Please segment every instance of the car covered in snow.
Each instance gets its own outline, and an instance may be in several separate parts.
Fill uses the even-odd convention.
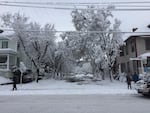
[[[137,82],[136,81],[137,87],[138,88],[136,88],[138,93],[141,94],[143,94],[145,96],[150,96],[150,75],[148,76],[147,76],[143,79],[145,80],[141,80]]]
[[[87,81],[95,79],[94,78],[93,74],[77,73],[75,73],[70,76],[66,77],[66,80],[69,82],[78,82]]]

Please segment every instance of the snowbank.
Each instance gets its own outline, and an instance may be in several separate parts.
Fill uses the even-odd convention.
[[[134,94],[137,92],[134,90],[128,90],[126,84],[118,81],[111,82],[108,80],[96,82],[94,83],[93,81],[91,84],[77,85],[77,83],[69,83],[62,80],[61,81],[55,80],[42,80],[38,82],[40,83],[33,82],[28,84],[17,85],[18,90],[16,91],[11,91],[12,87],[12,85],[8,85],[0,86],[0,95],[66,95],[77,94],[81,95],[88,94]],[[0,81],[2,81],[1,77],[0,79],[1,79]]]
[[[11,82],[13,82],[9,79],[5,78],[1,76],[0,77],[0,84]]]

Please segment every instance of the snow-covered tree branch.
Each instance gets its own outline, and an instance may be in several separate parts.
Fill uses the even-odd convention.
[[[28,18],[23,15],[19,14],[20,13],[10,14],[8,14],[10,13],[2,15],[3,26],[4,25],[14,30],[15,34],[18,39],[19,44],[20,42],[20,47],[22,48],[29,59],[30,59],[34,66],[36,70],[37,75],[36,80],[38,82],[39,71],[41,67],[41,65],[44,60],[46,54],[48,50],[48,47],[51,46],[51,47],[55,45],[54,42],[55,38],[55,32],[54,25],[48,24],[47,24],[43,27],[37,23],[35,22],[28,22]]]
[[[93,75],[98,76],[97,72],[98,73],[103,72],[105,68],[109,69],[110,73],[110,79],[112,79],[112,68],[114,65],[114,63],[119,52],[119,48],[123,43],[123,41],[121,37],[121,33],[117,32],[120,31],[119,27],[121,23],[121,22],[116,19],[114,21],[111,11],[112,7],[111,6],[107,8],[107,10],[103,8],[100,8],[97,10],[92,6],[84,10],[75,9],[71,14],[73,23],[77,32],[68,32],[63,35],[63,38],[66,43],[66,46],[71,49],[73,53],[75,58],[80,59],[80,58],[87,59],[91,62],[91,65],[93,69]]]

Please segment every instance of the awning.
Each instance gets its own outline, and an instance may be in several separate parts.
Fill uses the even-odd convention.
[[[130,60],[144,60],[148,58],[146,57],[150,57],[150,52],[146,52],[148,53],[144,53],[140,55],[139,56],[134,58],[130,58]]]
[[[0,49],[0,54],[17,54],[17,52],[15,50],[8,48],[4,49]]]
[[[137,57],[135,58],[130,58],[130,60],[144,60],[142,59]]]
[[[150,52],[146,52],[148,53],[144,53],[138,56],[138,57],[143,59],[147,59],[147,57],[150,57]]]

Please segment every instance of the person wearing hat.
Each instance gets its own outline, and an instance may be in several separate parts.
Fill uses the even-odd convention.
[[[12,90],[17,90],[17,84],[16,86],[17,82],[17,75],[19,77],[21,74],[20,70],[15,66],[12,67],[13,79],[13,86]]]

